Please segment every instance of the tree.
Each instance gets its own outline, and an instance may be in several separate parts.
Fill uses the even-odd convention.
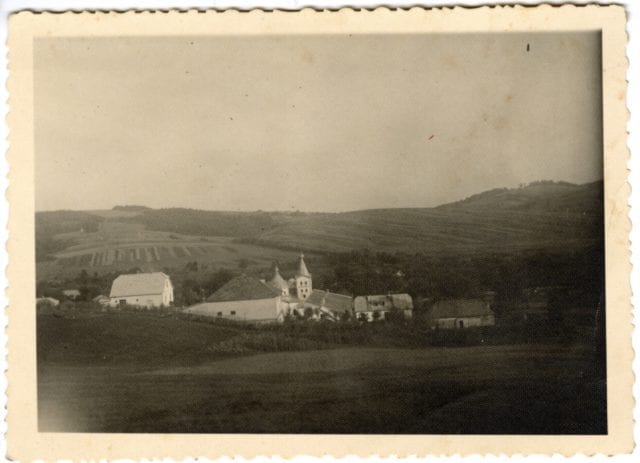
[[[307,320],[313,317],[314,312],[312,308],[310,307],[305,307],[304,310],[304,319]]]

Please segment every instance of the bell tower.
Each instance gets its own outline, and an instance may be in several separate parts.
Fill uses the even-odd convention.
[[[301,253],[299,259],[298,268],[295,276],[295,280],[297,295],[298,299],[305,301],[310,295],[312,291],[312,277],[308,270],[304,261],[304,255],[305,254]]]

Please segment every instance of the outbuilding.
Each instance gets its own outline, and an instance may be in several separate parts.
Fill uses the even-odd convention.
[[[60,303],[61,302],[57,299],[50,297],[38,297],[40,298],[36,298],[36,304],[38,307],[43,306],[54,307],[58,307]]]
[[[358,320],[365,321],[383,320],[395,315],[401,318],[411,318],[413,311],[413,299],[409,294],[403,293],[397,294],[359,296],[354,299],[354,309],[355,315]]]
[[[67,299],[72,300],[77,300],[81,295],[81,294],[80,290],[76,289],[66,289],[62,291],[62,293]]]
[[[435,329],[461,329],[473,327],[491,326],[495,325],[495,316],[488,303],[480,299],[449,299],[436,301],[427,311],[427,320],[431,327]]]
[[[314,318],[330,320],[331,321],[345,320],[351,318],[353,310],[353,298],[349,296],[322,290],[314,289],[306,301],[304,305],[310,308],[314,311]]]
[[[95,303],[101,304],[99,305],[103,306],[109,306],[110,304],[111,299],[107,296],[103,295],[98,295],[91,300]]]

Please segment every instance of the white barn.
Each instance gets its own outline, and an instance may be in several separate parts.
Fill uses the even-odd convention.
[[[114,307],[123,306],[133,306],[151,308],[155,307],[170,306],[174,300],[173,286],[169,276],[161,272],[148,273],[126,274],[118,276],[113,282],[110,294],[110,306]]]

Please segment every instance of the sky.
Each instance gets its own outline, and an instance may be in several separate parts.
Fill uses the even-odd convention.
[[[39,38],[34,44],[36,210],[107,209],[115,205],[134,204],[157,208],[182,207],[212,210],[291,210],[332,212],[376,208],[436,206],[493,188],[511,187],[537,180],[558,180],[583,183],[602,179],[602,143],[600,37],[599,33],[569,33],[439,34],[334,36]]]

